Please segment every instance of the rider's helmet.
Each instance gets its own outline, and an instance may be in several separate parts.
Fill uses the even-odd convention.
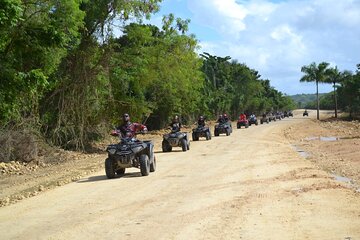
[[[204,120],[204,116],[200,115],[202,116],[199,116],[199,120],[203,121]]]
[[[128,113],[124,113],[126,114],[123,114],[123,121],[126,123],[130,122],[130,117]]]
[[[173,119],[173,123],[174,122],[178,123],[179,122],[179,118],[178,115],[175,115]]]
[[[227,114],[225,112],[223,115],[224,118],[227,118]]]

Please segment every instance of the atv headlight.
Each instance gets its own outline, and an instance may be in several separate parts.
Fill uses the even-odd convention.
[[[108,149],[108,152],[112,155],[116,153],[116,149],[114,148],[110,148],[112,149]]]

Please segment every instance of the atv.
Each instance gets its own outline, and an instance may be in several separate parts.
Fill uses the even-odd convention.
[[[258,125],[258,121],[256,116],[255,115],[251,115],[253,116],[250,116],[249,121],[249,126],[251,126],[253,124]]]
[[[245,118],[247,117],[242,118],[240,116],[237,122],[237,129],[240,129],[242,125],[243,126],[246,128],[250,127],[249,126],[249,121]]]
[[[134,138],[122,138],[119,144],[112,144],[107,147],[108,157],[105,161],[105,170],[107,178],[111,179],[117,176],[123,176],[125,173],[125,169],[133,167],[140,168],[141,175],[145,176],[149,175],[149,172],[154,172],[156,169],[156,159],[154,155],[154,144],[150,141],[141,141]]]
[[[260,120],[261,125],[262,124],[266,122],[267,123],[269,123],[270,122],[269,117],[265,114],[263,114],[261,119]]]
[[[195,128],[192,131],[192,140],[194,141],[198,141],[200,137],[205,137],[207,141],[208,140],[211,140],[211,133],[209,127],[205,126],[199,126]]]
[[[303,116],[308,116],[308,112],[306,110],[303,112]]]
[[[275,122],[276,121],[276,117],[273,113],[269,113],[268,116],[270,122],[273,121]]]
[[[276,112],[275,115],[275,119],[278,120],[282,120],[281,113],[280,112]]]
[[[181,147],[183,152],[189,150],[190,143],[190,139],[189,138],[188,133],[184,132],[177,132],[179,131],[172,130],[171,133],[163,135],[162,148],[163,152],[171,152],[173,147]]]
[[[216,125],[215,126],[214,132],[214,136],[219,136],[220,134],[224,134],[225,132],[226,136],[229,136],[232,132],[232,127],[230,122],[221,122]]]

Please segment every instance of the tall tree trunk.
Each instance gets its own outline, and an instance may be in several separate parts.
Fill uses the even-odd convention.
[[[335,118],[337,118],[337,100],[336,89],[335,82],[333,82],[334,93],[334,97],[335,109]]]
[[[316,88],[317,102],[317,120],[319,120],[319,99],[318,84],[318,80],[316,80]]]

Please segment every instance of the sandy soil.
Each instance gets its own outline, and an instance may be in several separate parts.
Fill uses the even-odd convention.
[[[175,151],[171,153],[160,153],[159,148],[159,135],[148,136],[154,138],[157,148],[157,171],[146,177],[141,177],[138,169],[129,169],[124,177],[109,180],[104,176],[103,163],[105,154],[75,155],[73,159],[57,165],[40,166],[31,171],[25,166],[9,172],[7,166],[1,177],[1,195],[4,205],[0,210],[0,235],[2,239],[269,239],[360,239],[360,194],[357,188],[356,171],[359,171],[359,150],[357,138],[325,142],[318,140],[305,140],[310,137],[325,136],[349,136],[338,134],[346,128],[341,123],[327,123],[303,118],[297,113],[294,118],[286,119],[265,125],[253,126],[247,129],[235,129],[231,136],[214,137],[211,141],[192,142],[188,152]],[[354,180],[350,183],[337,181],[330,171],[346,176]],[[30,197],[16,203],[12,196],[17,195],[24,197],[25,192],[36,192],[34,197]],[[351,136],[356,136],[359,123],[350,123]],[[308,157],[304,157],[296,151],[300,149],[308,153]],[[335,156],[343,160],[339,162]],[[352,146],[348,141],[354,141]]]
[[[321,168],[337,176],[344,177],[353,184],[360,188],[360,121],[341,121],[331,118],[332,112],[322,111],[321,121],[316,121],[315,119],[311,118],[304,122],[301,122],[294,124],[285,130],[285,135],[298,151],[304,151],[302,154]],[[310,117],[316,115],[316,111],[310,111]],[[303,116],[298,115],[300,119]]]

